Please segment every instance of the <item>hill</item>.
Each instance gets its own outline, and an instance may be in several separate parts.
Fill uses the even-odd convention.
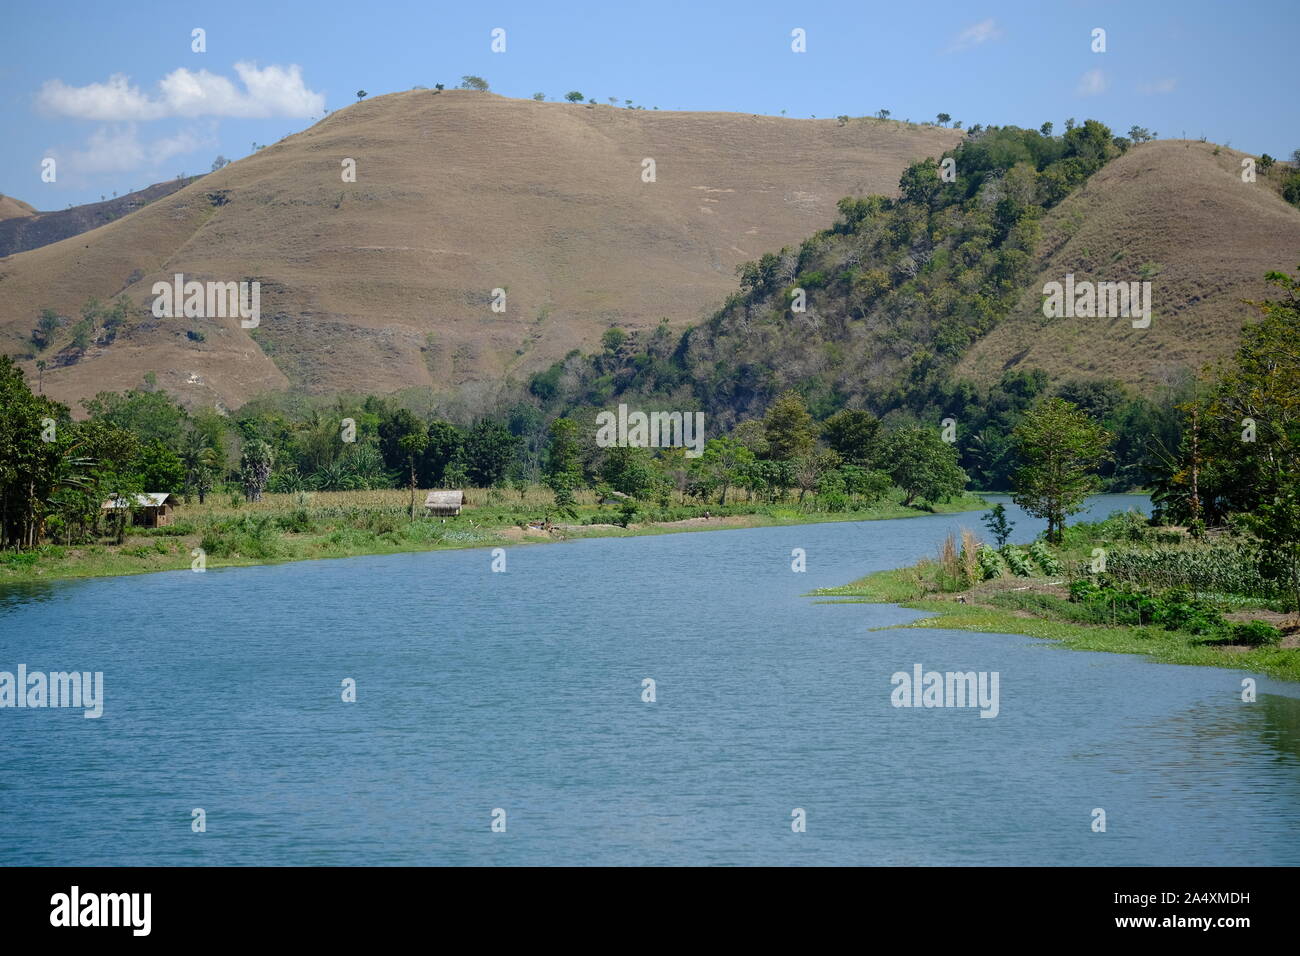
[[[9,196],[0,195],[0,221],[36,215],[36,210],[28,204]]]
[[[8,197],[0,197],[0,257],[34,249],[83,233],[121,218],[151,202],[175,192],[198,177],[189,177],[158,184],[100,202],[80,205],[62,210],[39,212],[27,204]]]
[[[1118,436],[1115,457],[1102,470],[1110,488],[1140,486],[1153,453],[1179,445],[1177,405],[1201,367],[1236,350],[1244,320],[1259,314],[1242,300],[1269,297],[1268,272],[1293,270],[1300,255],[1300,210],[1284,201],[1282,185],[1296,175],[1287,167],[1247,184],[1240,179],[1241,155],[1201,143],[1133,143],[1091,120],[1057,138],[1013,127],[976,129],[938,165],[932,158],[907,168],[900,181],[900,196],[843,200],[835,225],[742,266],[739,288],[710,319],[675,337],[662,330],[605,341],[602,352],[570,357],[532,378],[526,389],[548,414],[577,416],[624,401],[652,408],[701,409],[718,432],[765,415],[780,394],[793,389],[818,422],[847,407],[933,426],[950,418],[962,465],[980,488],[1007,487],[1011,430],[1037,398],[1056,394],[1080,406]],[[1045,282],[1062,282],[1070,271],[1081,282],[1151,282],[1151,325],[1134,329],[1131,318],[1042,318]],[[950,163],[955,175],[946,181],[940,171]]]
[[[1293,271],[1300,258],[1300,210],[1282,200],[1272,180],[1261,175],[1254,184],[1241,180],[1243,153],[1201,142],[1170,140],[1141,144],[1107,166],[1045,217],[1038,269],[1010,314],[966,353],[953,372],[986,384],[1010,369],[1041,368],[1056,380],[1073,376],[1115,379],[1143,390],[1233,353],[1244,321],[1258,314],[1242,301],[1269,297],[1265,273],[1271,270]],[[1042,288],[1049,281],[1061,282],[1068,272],[1080,279],[1121,281],[1151,280],[1153,317],[1149,328],[1135,330],[1128,319],[1046,319],[1042,314]]]
[[[92,232],[0,260],[0,349],[36,362],[30,332],[42,308],[74,318],[88,299],[127,299],[127,320],[112,335],[93,332],[84,348],[67,346],[69,331],[61,328],[40,358],[60,356],[43,375],[46,393],[71,403],[102,390],[136,387],[148,372],[186,404],[238,406],[258,392],[294,387],[315,393],[346,391],[389,392],[416,385],[441,389],[528,373],[596,340],[613,323],[632,330],[701,320],[734,288],[736,264],[828,225],[842,196],[894,192],[901,170],[917,159],[937,154],[963,138],[960,131],[874,120],[797,120],[740,114],[659,112],[524,101],[471,92],[418,90],[366,100]],[[262,324],[252,331],[229,319],[155,319],[147,311],[153,283],[179,272],[199,280],[260,280]],[[489,299],[494,288],[507,290],[507,312],[493,313]],[[356,160],[356,183],[342,182],[341,161]],[[655,182],[642,182],[644,158],[655,160]]]

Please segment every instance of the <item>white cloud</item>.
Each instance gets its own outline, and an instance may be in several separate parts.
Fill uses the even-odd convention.
[[[311,116],[322,112],[325,101],[324,94],[311,91],[304,85],[299,65],[258,67],[253,63],[239,62],[234,67],[243,89],[226,77],[204,70],[192,71],[181,67],[164,76],[159,85],[158,95],[151,96],[132,85],[126,74],[114,74],[106,81],[73,88],[56,79],[45,82],[37,97],[37,105],[49,112],[64,116],[108,122],[144,121],[176,116],[183,117],[216,116],[250,118]]]
[[[58,160],[60,166],[75,174],[86,175],[152,170],[173,157],[215,145],[215,139],[211,134],[195,129],[183,129],[170,136],[164,136],[147,143],[140,141],[136,124],[132,123],[121,126],[102,126],[91,134],[84,149],[67,151],[51,150],[47,152]]]
[[[1086,71],[1080,79],[1077,89],[1078,95],[1087,96],[1101,94],[1108,88],[1108,80],[1101,68]]]
[[[994,19],[990,18],[971,25],[962,30],[952,42],[948,49],[949,52],[970,48],[1001,37],[1003,33]]]
[[[1151,83],[1144,83],[1139,86],[1139,92],[1149,95],[1158,94],[1166,94],[1174,92],[1177,87],[1177,82],[1176,78],[1166,77]]]

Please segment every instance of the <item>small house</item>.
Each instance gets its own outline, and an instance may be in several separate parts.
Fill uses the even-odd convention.
[[[167,493],[142,493],[124,498],[115,496],[104,502],[101,510],[112,512],[129,510],[134,524],[146,527],[161,527],[171,525],[173,518],[173,505],[172,496]]]
[[[463,490],[438,490],[429,492],[426,498],[424,506],[427,512],[434,516],[458,516],[465,503]]]

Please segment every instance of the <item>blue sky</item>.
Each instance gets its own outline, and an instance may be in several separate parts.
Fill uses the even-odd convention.
[[[115,2],[9,3],[0,36],[0,190],[45,210],[90,201],[186,173],[206,172],[218,153],[234,159],[311,124],[312,117],[354,102],[357,88],[377,95],[479,74],[504,96],[561,98],[568,90],[668,109],[713,110],[826,117],[890,109],[894,118],[922,121],[944,111],[962,122],[1036,127],[1051,119],[1059,133],[1066,117],[1101,119],[1118,132],[1138,123],[1169,137],[1207,138],[1248,151],[1286,157],[1300,144],[1300,109],[1294,78],[1300,2],[1268,0],[1246,4],[1200,0],[1034,0],[1030,2],[751,2],[633,3],[244,2],[192,3]],[[56,182],[41,182],[42,159],[57,159]],[[791,52],[791,30],[806,31],[807,52]],[[206,53],[191,51],[191,30],[206,30]],[[491,52],[491,30],[506,30],[506,52]],[[1106,29],[1106,52],[1092,52],[1092,30]]]

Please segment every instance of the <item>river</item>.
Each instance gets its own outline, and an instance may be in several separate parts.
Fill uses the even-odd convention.
[[[1258,701],[1241,701],[1242,671],[1156,664],[1135,656],[1077,652],[1021,636],[930,630],[872,630],[919,616],[898,606],[818,603],[805,594],[931,554],[950,528],[978,527],[978,513],[920,518],[578,541],[507,549],[504,574],[486,549],[420,553],[44,584],[0,591],[0,671],[103,671],[103,717],[86,720],[78,709],[0,709],[0,863],[11,865],[451,864],[882,864],[1204,865],[1300,864],[1300,688],[1260,676]],[[924,670],[998,673],[998,710],[893,707],[891,674]],[[1089,503],[1095,515],[1148,502],[1137,496],[1102,496]],[[1043,527],[1010,506],[1019,542]],[[794,548],[805,550],[807,572],[790,570]],[[355,680],[356,702],[342,701],[344,680]],[[1105,811],[1106,832],[1093,832],[1096,809]]]

